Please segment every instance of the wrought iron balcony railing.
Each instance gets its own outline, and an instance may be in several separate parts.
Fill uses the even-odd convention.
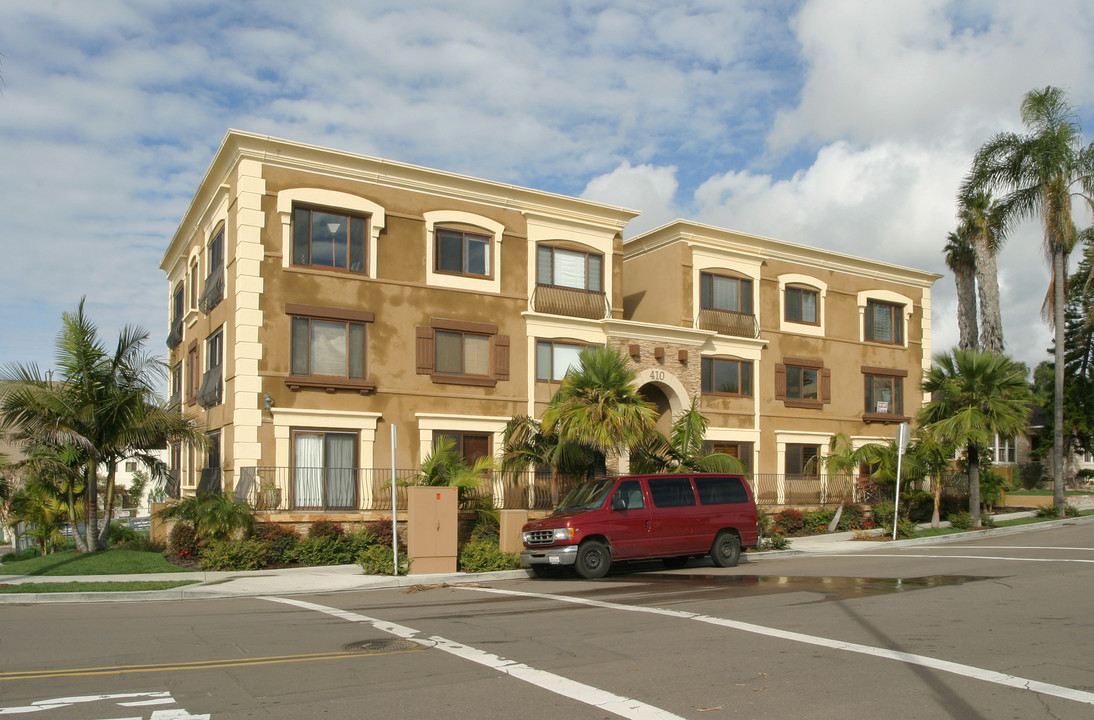
[[[750,338],[759,338],[760,330],[758,320],[754,314],[705,308],[700,310],[697,319],[697,328],[705,330],[711,330],[723,335]]]
[[[610,308],[605,293],[557,286],[540,284],[534,289],[531,304],[534,311],[544,313],[601,320],[610,314]]]

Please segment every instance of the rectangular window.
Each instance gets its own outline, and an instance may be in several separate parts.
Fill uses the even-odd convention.
[[[541,340],[537,341],[536,372],[536,379],[540,382],[561,381],[569,369],[580,365],[579,354],[586,347],[582,345]]]
[[[436,229],[435,234],[436,249],[435,247],[436,270],[442,272],[483,277],[492,277],[491,252],[491,237],[449,229]]]
[[[137,469],[137,463],[134,461],[127,461],[125,464],[125,471],[129,473],[134,473]]]
[[[702,309],[727,311],[748,314],[752,314],[752,281],[749,279],[702,273],[700,277],[700,303]]]
[[[903,416],[903,375],[895,373],[878,373],[874,368],[864,369],[864,391],[865,403],[864,412],[868,415],[880,415]]]
[[[497,380],[509,380],[509,336],[497,334],[498,328],[495,324],[439,318],[431,318],[428,326],[416,327],[416,373],[430,375],[434,383],[458,384],[488,387],[495,387]]]
[[[197,393],[197,403],[205,408],[221,404],[223,395],[223,329],[219,329],[207,338],[206,345],[206,371],[202,377],[201,386]]]
[[[709,454],[720,453],[726,454],[738,459],[748,470],[752,470],[753,444],[749,442],[723,441],[706,441],[704,444],[705,451]]]
[[[365,376],[365,323],[313,319],[308,317],[292,317],[292,362],[291,371],[293,375],[321,375],[363,380]]]
[[[703,357],[701,363],[701,388],[703,393],[710,394],[734,395],[752,397],[752,362],[748,361]]]
[[[820,399],[819,389],[820,385],[820,371],[816,368],[809,368],[786,365],[786,399],[800,400],[812,400],[816,401]]]
[[[325,210],[297,207],[293,211],[293,263],[297,265],[330,267],[360,273],[367,273],[366,258],[366,218]]]
[[[205,465],[201,471],[200,479],[197,486],[197,493],[221,493],[221,432],[218,430],[207,433],[208,444]]]
[[[647,481],[654,506],[660,508],[694,506],[696,502],[690,478],[684,477],[676,478],[672,477],[662,477],[658,478],[651,478]]]
[[[173,366],[171,370],[169,405],[176,406],[181,402],[182,384],[182,362],[180,361]]]
[[[203,292],[198,302],[198,307],[203,313],[207,314],[221,302],[225,295],[224,254],[224,229],[222,226],[210,242],[207,251],[207,256],[209,267],[209,272],[205,279],[205,284]]]
[[[740,478],[725,476],[698,477],[694,478],[701,505],[731,504],[746,503],[748,499],[748,495]]]
[[[540,244],[537,249],[537,284],[551,286],[585,290],[592,292],[602,292],[603,257],[599,254],[557,248]]]
[[[819,471],[816,459],[820,454],[820,449],[818,445],[812,445],[790,443],[786,444],[785,464],[785,475],[817,475]]]
[[[193,404],[196,400],[200,382],[201,374],[198,350],[198,344],[196,340],[189,345],[187,352],[186,365],[187,393],[187,400],[189,404]]]
[[[358,436],[355,432],[293,432],[293,506],[297,508],[352,509],[357,507],[358,467],[357,458]]]
[[[189,308],[192,310],[197,309],[199,296],[198,293],[198,262],[196,258],[191,264],[189,276],[190,287]]]
[[[879,301],[868,300],[865,310],[865,320],[864,337],[868,341],[897,344],[903,344],[903,306]]]
[[[492,456],[492,435],[488,433],[482,433],[451,431],[435,431],[433,442],[435,447],[442,438],[449,440],[453,443],[454,451],[470,468],[479,458]]]
[[[785,291],[785,321],[808,324],[818,324],[818,303],[819,293],[812,289],[797,287],[787,287]]]
[[[185,295],[184,292],[184,283],[179,283],[177,286],[173,295],[172,306],[172,324],[181,323],[185,311],[184,302]]]
[[[992,450],[994,462],[1001,465],[1011,465],[1016,464],[1016,443],[1014,437],[1002,436],[995,434]]]

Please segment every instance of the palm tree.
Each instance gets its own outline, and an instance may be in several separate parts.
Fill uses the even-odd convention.
[[[698,400],[693,398],[691,406],[674,419],[669,439],[655,430],[650,432],[645,439],[636,446],[631,458],[631,468],[637,473],[711,472],[747,474],[749,469],[741,460],[725,453],[708,453],[705,448],[705,434],[709,423],[698,409]]]
[[[48,480],[32,476],[23,487],[13,495],[11,503],[11,521],[24,524],[27,528],[26,534],[36,541],[43,556],[54,551],[56,547],[64,542],[64,536],[61,531],[65,521],[69,519],[62,493]]]
[[[935,355],[935,365],[925,376],[922,390],[932,398],[919,413],[920,422],[936,440],[943,444],[966,447],[970,494],[970,512],[976,525],[980,525],[979,453],[996,434],[1008,436],[1017,434],[1025,428],[1029,411],[1030,392],[1026,382],[1024,367],[1005,356],[985,351],[953,349],[952,353]]]
[[[1029,133],[1023,135],[1006,132],[996,134],[976,153],[971,170],[960,192],[967,197],[981,191],[1004,192],[998,200],[999,219],[1003,228],[1025,219],[1040,218],[1044,233],[1043,246],[1052,268],[1052,283],[1042,311],[1055,332],[1055,358],[1053,464],[1055,505],[1063,507],[1063,468],[1064,313],[1067,255],[1074,246],[1078,234],[1072,215],[1072,200],[1075,195],[1084,198],[1094,210],[1094,145],[1083,146],[1079,121],[1063,90],[1050,86],[1026,93],[1021,106],[1022,120]]]
[[[412,484],[439,487],[457,487],[457,502],[460,509],[474,511],[479,521],[497,521],[498,514],[490,496],[484,496],[473,492],[485,483],[489,473],[496,468],[493,457],[483,455],[469,465],[463,456],[455,450],[455,440],[449,437],[442,437],[437,440],[430,453],[421,463],[420,474]]]
[[[977,300],[976,277],[976,254],[965,235],[952,232],[947,235],[947,243],[944,249],[947,267],[954,273],[958,305],[959,348],[966,349],[977,347]]]
[[[201,446],[206,440],[195,418],[170,410],[157,394],[156,382],[164,377],[164,363],[145,355],[144,344],[149,335],[144,329],[128,326],[122,330],[113,354],[99,340],[97,328],[84,313],[84,299],[74,314],[65,313],[57,342],[58,377],[40,371],[36,365],[8,365],[0,375],[0,425],[15,429],[15,439],[25,444],[41,444],[79,454],[82,461],[86,536],[86,551],[104,550],[110,525],[99,528],[98,468],[105,465],[104,512],[108,518],[113,508],[115,464],[121,459],[170,442],[188,441]]]
[[[635,385],[636,375],[628,365],[628,359],[617,349],[604,346],[589,346],[579,354],[580,364],[565,375],[558,390],[541,417],[543,432],[557,434],[560,443],[574,442],[588,446],[605,456],[609,453],[623,453],[642,441],[655,424],[656,412],[654,406],[640,395]]]
[[[152,517],[162,520],[174,520],[191,523],[199,537],[216,540],[222,540],[248,534],[254,525],[253,509],[244,501],[236,500],[231,493],[204,492],[183,499],[158,510]]]
[[[1000,223],[997,208],[988,192],[981,191],[959,197],[958,217],[960,224],[960,233],[973,249],[976,284],[980,302],[980,326],[979,348],[1002,354],[1004,347],[996,258],[1004,240],[1004,231]]]
[[[600,454],[587,445],[575,442],[560,442],[556,433],[546,433],[538,420],[519,414],[508,421],[503,432],[503,446],[500,468],[503,474],[514,479],[521,473],[531,468],[549,468],[551,473],[550,484],[550,500],[552,508],[556,506],[562,494],[560,490],[560,475],[573,479],[582,479],[594,477]]]

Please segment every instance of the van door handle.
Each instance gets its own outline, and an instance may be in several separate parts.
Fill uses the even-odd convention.
[[[646,520],[645,522],[645,526],[648,532],[651,528],[650,520]]]

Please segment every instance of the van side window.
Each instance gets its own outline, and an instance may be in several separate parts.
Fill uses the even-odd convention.
[[[695,499],[690,478],[669,478],[650,478],[648,482],[654,505],[660,508],[690,506],[695,506]]]
[[[645,508],[640,483],[636,480],[628,480],[620,483],[615,494],[615,498],[621,500],[624,508],[628,510]],[[613,507],[617,504],[613,501],[612,505]]]
[[[695,481],[701,505],[708,505],[746,503],[748,500],[748,495],[739,478],[733,477],[696,477]]]

